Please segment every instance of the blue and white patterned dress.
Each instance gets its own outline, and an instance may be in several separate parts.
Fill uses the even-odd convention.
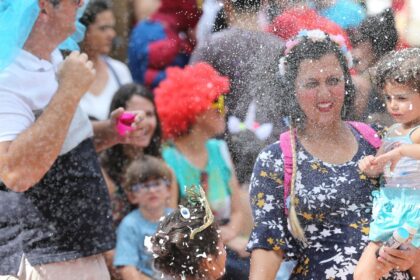
[[[297,140],[297,158],[296,197],[298,201],[296,209],[308,243],[307,248],[293,238],[287,227],[287,218],[284,211],[283,186],[283,156],[278,142],[267,147],[260,153],[255,165],[250,186],[250,197],[255,223],[248,246],[249,252],[255,249],[276,250],[282,250],[285,254],[285,259],[297,259],[297,264],[290,278],[302,280],[339,279],[353,279],[353,273],[362,252],[368,241],[369,228],[372,204],[371,192],[378,187],[377,181],[369,179],[358,170],[358,161],[364,156],[376,153],[375,149],[354,130],[352,130],[359,144],[358,151],[350,162],[338,165],[327,163],[315,158],[304,149]],[[400,272],[393,272],[391,279],[409,279],[409,274]]]

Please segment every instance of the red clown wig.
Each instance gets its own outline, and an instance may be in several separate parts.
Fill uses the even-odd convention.
[[[213,67],[206,63],[196,63],[198,64],[186,66],[185,68],[171,67],[166,69],[167,78],[161,82],[155,90],[155,101],[159,118],[162,125],[163,135],[165,139],[174,138],[187,132],[195,122],[196,117],[210,108],[220,95],[229,93],[229,79],[219,74]]]

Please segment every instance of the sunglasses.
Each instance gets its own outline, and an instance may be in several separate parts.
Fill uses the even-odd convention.
[[[212,109],[216,109],[218,110],[220,114],[224,115],[225,111],[225,97],[224,95],[220,95],[216,101],[212,103],[211,107]]]
[[[150,180],[146,182],[142,183],[138,183],[132,186],[131,187],[131,191],[134,192],[147,192],[151,190],[151,189],[160,190],[161,190],[166,187],[169,186],[169,182],[167,180],[161,179],[157,179],[159,180]]]

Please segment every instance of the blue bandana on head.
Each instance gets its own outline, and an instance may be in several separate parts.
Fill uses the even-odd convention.
[[[39,0],[0,0],[0,71],[10,65],[23,47],[36,21],[40,12],[39,4]],[[85,0],[83,6],[78,9],[76,19],[76,32],[59,45],[59,49],[64,50],[79,50],[79,47],[77,43],[83,40],[86,28],[78,20],[81,18],[89,0]]]

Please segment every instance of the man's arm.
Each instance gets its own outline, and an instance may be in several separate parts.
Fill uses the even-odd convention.
[[[86,54],[81,54],[74,52],[67,57],[62,66],[59,76],[59,85],[58,90],[41,116],[36,120],[34,124],[22,133],[13,141],[0,143],[0,180],[10,189],[17,192],[22,192],[27,190],[39,182],[50,168],[58,156],[64,142],[72,119],[80,99],[89,88],[94,78],[95,72],[93,68],[93,64],[89,61]]]

